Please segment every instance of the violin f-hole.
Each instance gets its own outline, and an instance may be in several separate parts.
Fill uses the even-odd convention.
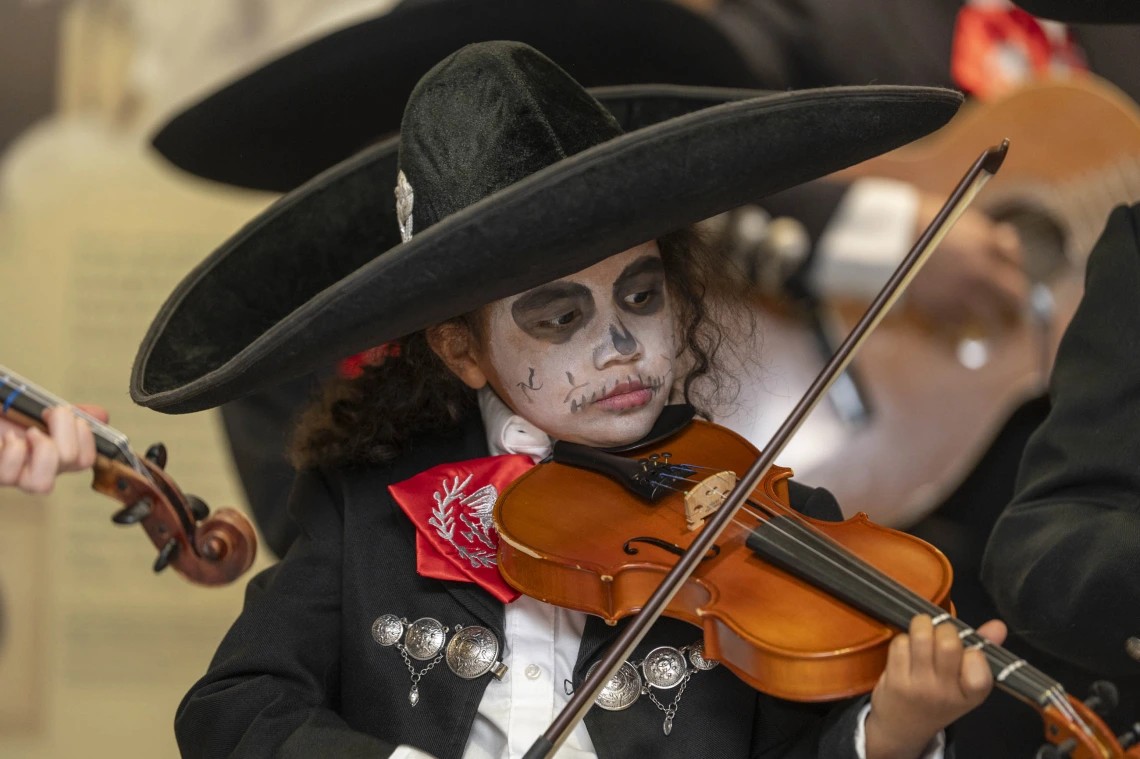
[[[635,555],[639,553],[639,549],[630,545],[637,542],[646,543],[663,549],[678,556],[684,555],[685,549],[677,545],[658,538],[650,537],[636,537],[628,540],[623,544],[623,549],[626,554]],[[720,551],[720,546],[714,544],[702,559],[702,561],[707,561],[712,559],[719,555]]]

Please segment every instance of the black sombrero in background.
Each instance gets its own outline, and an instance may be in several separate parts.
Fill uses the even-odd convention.
[[[409,99],[399,138],[378,144],[334,167],[279,200],[195,268],[167,300],[141,345],[130,380],[134,401],[167,414],[207,409],[586,267],[620,251],[788,187],[832,173],[920,138],[945,124],[960,107],[961,94],[934,88],[876,86],[765,93],[657,86],[620,88],[603,92],[609,111],[549,59],[519,42],[493,42],[468,46],[439,64],[422,79]],[[394,193],[401,173],[408,179],[404,194],[411,216],[400,218]],[[401,243],[400,224],[411,227],[415,235]]]
[[[1140,23],[1140,4],[1135,0],[1014,0],[1017,5],[1037,17],[1071,23],[1108,24],[1115,23]]]
[[[416,83],[435,64],[469,43],[507,39],[522,42],[542,51],[586,87],[649,83],[737,88],[762,88],[731,41],[710,20],[669,0],[405,0],[387,14],[345,28],[303,46],[247,74],[174,117],[152,140],[156,149],[177,167],[204,178],[253,189],[286,192],[398,129],[406,101]]]

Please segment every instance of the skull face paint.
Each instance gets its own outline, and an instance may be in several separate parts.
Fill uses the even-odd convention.
[[[491,304],[486,318],[489,372],[495,390],[519,414],[557,439],[603,447],[632,443],[647,434],[667,401],[673,381],[676,351],[674,314],[666,291],[664,267],[655,241],[616,255],[581,272]]]

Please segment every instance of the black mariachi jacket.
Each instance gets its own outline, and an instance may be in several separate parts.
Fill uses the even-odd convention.
[[[477,413],[452,435],[422,439],[389,467],[323,474],[306,471],[296,481],[290,507],[301,533],[283,560],[250,581],[244,610],[222,642],[206,675],[192,688],[179,707],[175,729],[183,757],[205,759],[270,757],[384,759],[400,744],[408,744],[444,759],[460,759],[490,675],[465,681],[440,665],[421,679],[419,705],[409,705],[410,676],[398,651],[375,644],[370,633],[371,623],[385,612],[412,619],[429,616],[448,626],[482,624],[503,640],[504,606],[476,585],[427,579],[416,574],[415,531],[386,488],[438,464],[488,456],[484,428]],[[617,713],[592,708],[585,721],[599,759],[640,756],[817,759],[855,759],[855,721],[865,698],[833,704],[797,704],[758,693],[721,666],[695,677],[685,693],[671,736],[663,735],[661,713],[646,702]],[[574,673],[576,686],[620,630],[589,616]],[[640,657],[656,645],[686,645],[700,635],[696,627],[662,618],[637,650]],[[826,519],[840,519],[839,508],[829,493],[792,484],[792,504],[803,513]]]
[[[1051,413],[1030,439],[1023,455],[1014,499],[995,525],[983,560],[982,579],[1011,630],[1047,652],[1116,680],[1134,694],[1140,686],[1140,664],[1126,653],[1126,641],[1140,632],[1140,417],[1140,207],[1115,209],[1088,260],[1084,296],[1060,344],[1050,383]]]

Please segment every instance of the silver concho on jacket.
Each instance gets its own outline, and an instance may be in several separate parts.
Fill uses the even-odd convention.
[[[417,706],[420,696],[418,686],[419,680],[444,659],[452,672],[463,679],[474,679],[489,673],[501,680],[508,669],[498,659],[500,647],[496,636],[485,627],[456,625],[449,642],[446,637],[451,629],[433,618],[423,617],[412,622],[392,614],[383,614],[372,623],[371,634],[375,642],[384,647],[394,646],[401,654],[411,677],[410,705]],[[418,670],[415,662],[430,662]]]

